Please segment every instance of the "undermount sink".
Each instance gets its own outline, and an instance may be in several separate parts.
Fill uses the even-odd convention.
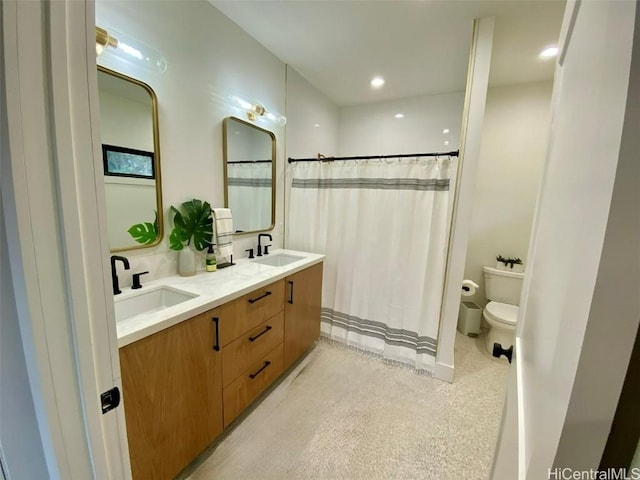
[[[198,297],[198,295],[171,287],[162,285],[123,297],[114,299],[116,322],[118,322],[129,319],[138,315],[156,312],[189,300]]]
[[[305,257],[287,254],[281,253],[266,256],[254,260],[255,263],[277,267],[282,267],[297,261],[305,258]]]

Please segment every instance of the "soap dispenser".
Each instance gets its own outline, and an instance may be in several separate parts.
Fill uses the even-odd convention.
[[[212,243],[210,243],[208,249],[208,251],[206,255],[206,261],[205,259],[207,273],[208,272],[212,272],[216,271],[217,267],[216,255]]]

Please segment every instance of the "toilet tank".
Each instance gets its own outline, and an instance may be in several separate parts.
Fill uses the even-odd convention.
[[[484,266],[485,292],[487,300],[491,301],[495,301],[512,305],[519,305],[520,296],[524,273],[520,273],[500,270],[488,266]]]

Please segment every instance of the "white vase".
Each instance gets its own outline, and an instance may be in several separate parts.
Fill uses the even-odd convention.
[[[178,264],[178,272],[180,276],[191,276],[195,275],[196,271],[196,267],[195,254],[191,246],[186,245],[183,249],[179,251]]]

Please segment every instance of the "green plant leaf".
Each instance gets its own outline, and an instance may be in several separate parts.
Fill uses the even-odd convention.
[[[179,233],[177,232],[175,228],[174,228],[171,233],[169,237],[170,248],[173,250],[177,250],[178,251],[183,249],[184,247],[183,242],[181,238]]]
[[[208,202],[201,202],[195,206],[194,214],[197,214],[193,236],[193,245],[198,250],[205,250],[212,241],[213,233],[212,225],[213,221],[211,217],[211,208]]]
[[[144,223],[136,224],[132,226],[128,229],[128,233],[133,237],[135,241],[141,244],[147,245],[153,243],[157,238],[157,229],[153,224],[149,222]]]
[[[191,244],[198,250],[204,250],[211,243],[213,234],[212,226],[211,209],[209,203],[196,199],[192,199],[181,204],[182,212],[172,206],[171,210],[173,217],[174,228],[170,236],[170,247],[175,250],[181,250],[186,242],[187,245]]]

